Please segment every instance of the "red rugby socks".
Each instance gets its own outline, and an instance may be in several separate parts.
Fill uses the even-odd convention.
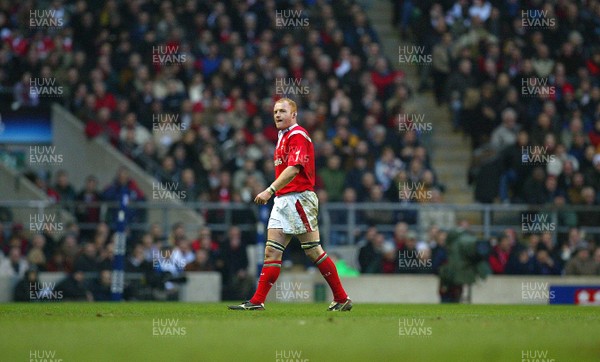
[[[319,269],[321,273],[329,285],[332,291],[334,296],[334,300],[339,303],[342,303],[346,301],[348,297],[342,285],[338,275],[337,270],[334,263],[328,256],[325,252],[315,260],[315,264]]]
[[[259,304],[264,303],[269,292],[272,286],[278,278],[281,270],[281,261],[266,261],[263,265],[262,269],[258,283],[257,289],[254,295],[249,301],[254,304]]]

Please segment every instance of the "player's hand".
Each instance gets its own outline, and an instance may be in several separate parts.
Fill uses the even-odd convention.
[[[254,200],[255,203],[259,205],[264,205],[268,202],[272,195],[268,190],[265,190],[258,194]]]

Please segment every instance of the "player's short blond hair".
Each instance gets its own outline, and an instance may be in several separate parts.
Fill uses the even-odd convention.
[[[276,104],[284,102],[288,102],[288,103],[290,106],[292,114],[297,112],[297,107],[296,102],[289,98],[282,98],[278,100],[274,103]]]

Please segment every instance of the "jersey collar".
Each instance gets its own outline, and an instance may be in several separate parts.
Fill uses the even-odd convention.
[[[281,130],[279,131],[279,135],[280,137],[289,131],[298,126],[298,124],[297,123],[283,130]]]
[[[281,140],[283,136],[284,135],[288,132],[294,128],[298,126],[298,124],[297,123],[283,130],[280,130],[278,133],[278,140],[276,148],[277,147],[278,147]]]

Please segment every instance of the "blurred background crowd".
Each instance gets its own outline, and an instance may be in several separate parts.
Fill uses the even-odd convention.
[[[482,203],[499,202],[509,203],[598,205],[600,180],[600,4],[596,1],[571,1],[515,1],[457,0],[443,3],[400,1],[396,2],[400,16],[393,19],[404,32],[410,35],[432,55],[432,65],[422,69],[420,89],[432,89],[438,104],[447,106],[455,129],[469,137],[473,149],[469,182],[475,185],[475,199]],[[598,225],[599,220],[595,220],[590,225]],[[578,225],[575,218],[570,224]],[[525,156],[530,162],[522,162]]]

